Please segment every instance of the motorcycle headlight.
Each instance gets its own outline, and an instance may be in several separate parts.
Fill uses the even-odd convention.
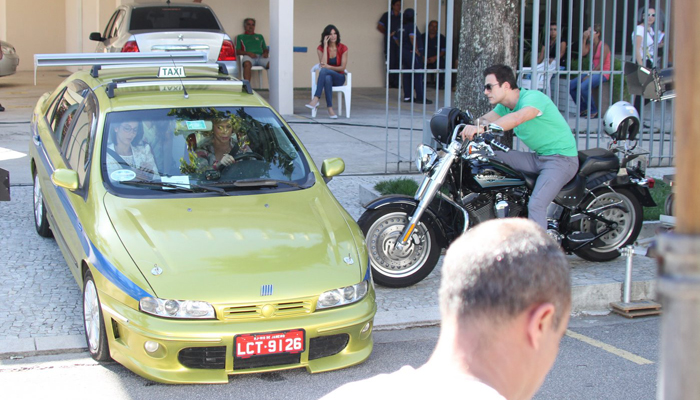
[[[370,276],[368,272],[362,282],[354,285],[327,291],[321,294],[318,299],[316,309],[319,310],[342,306],[354,303],[360,301],[367,295],[369,286]]]
[[[140,299],[139,303],[141,311],[154,315],[167,318],[190,319],[215,319],[215,314],[213,306],[205,301],[199,301],[163,299],[152,297],[145,297]]]
[[[421,144],[417,147],[416,152],[416,165],[419,172],[425,173],[431,170],[435,163],[438,157],[437,152],[429,146]]]

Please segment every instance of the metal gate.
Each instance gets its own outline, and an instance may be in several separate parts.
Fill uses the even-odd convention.
[[[624,79],[624,62],[634,62],[634,33],[640,23],[651,21],[648,25],[654,32],[652,44],[644,35],[641,47],[656,56],[650,57],[659,69],[673,67],[673,32],[670,23],[672,0],[521,0],[520,50],[517,68],[518,82],[522,87],[541,90],[550,96],[569,123],[581,149],[606,146],[610,140],[603,132],[603,117],[608,107],[618,101],[624,100],[634,104]],[[416,10],[415,25],[426,28],[431,20],[438,20],[438,32],[445,32],[445,68],[428,68],[427,59],[421,65],[414,60],[396,69],[386,68],[386,145],[385,172],[410,171],[413,166],[415,146],[421,142],[430,143],[431,139],[427,121],[439,107],[451,105],[453,74],[457,71],[453,63],[453,45],[460,35],[453,35],[455,19],[455,0],[403,0],[403,9],[412,7]],[[637,105],[642,123],[638,146],[650,152],[649,161],[651,166],[674,166],[674,99]],[[592,48],[586,57],[580,49],[584,31],[599,29],[600,39],[610,50],[612,60],[609,70],[602,63],[594,68]],[[412,100],[404,104],[404,80],[412,86],[422,79],[424,96],[434,103],[429,105]],[[586,75],[590,78],[606,76],[610,77],[595,90],[584,91],[581,84],[572,87],[570,83]],[[399,73],[402,79],[396,92],[389,88],[389,73]],[[593,102],[598,106],[598,115],[581,112],[581,98],[589,105]],[[436,79],[435,89],[430,88],[426,81],[433,75]],[[401,61],[405,47],[402,34],[399,40]],[[444,79],[445,90],[439,89],[439,79]],[[565,52],[561,51],[561,41],[566,42]],[[427,34],[422,37],[427,48]],[[392,1],[387,0],[389,14]],[[555,29],[557,35],[550,47],[554,34]]]

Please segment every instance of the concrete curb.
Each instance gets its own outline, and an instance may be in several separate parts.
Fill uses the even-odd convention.
[[[87,351],[87,347],[84,335],[69,335],[65,336],[45,337],[14,339],[0,340],[0,359],[8,359],[19,358],[42,355],[49,355],[71,353],[75,353]]]

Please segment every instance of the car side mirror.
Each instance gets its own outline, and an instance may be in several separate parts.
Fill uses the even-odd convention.
[[[331,158],[323,161],[321,171],[322,174],[326,183],[330,182],[333,177],[341,174],[345,169],[345,165],[344,161],[340,158]]]
[[[93,41],[97,41],[101,42],[105,40],[99,32],[93,32],[89,34],[89,39]]]
[[[79,183],[78,176],[77,172],[69,169],[56,169],[51,176],[51,180],[54,185],[73,191],[77,190],[79,187]]]

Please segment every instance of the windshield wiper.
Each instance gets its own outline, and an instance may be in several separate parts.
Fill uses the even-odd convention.
[[[194,184],[190,183],[184,184],[157,181],[143,180],[137,180],[135,181],[122,181],[119,183],[128,185],[139,186],[154,186],[158,187],[182,190],[190,192],[195,192],[194,189],[198,189],[211,192],[215,192],[224,195],[229,195],[224,189],[214,186]]]
[[[231,181],[220,181],[216,183],[216,186],[232,187],[241,188],[252,188],[275,187],[279,186],[279,184],[282,184],[297,188],[302,188],[302,186],[294,182],[290,181],[273,179],[259,178],[253,179],[247,179]]]

